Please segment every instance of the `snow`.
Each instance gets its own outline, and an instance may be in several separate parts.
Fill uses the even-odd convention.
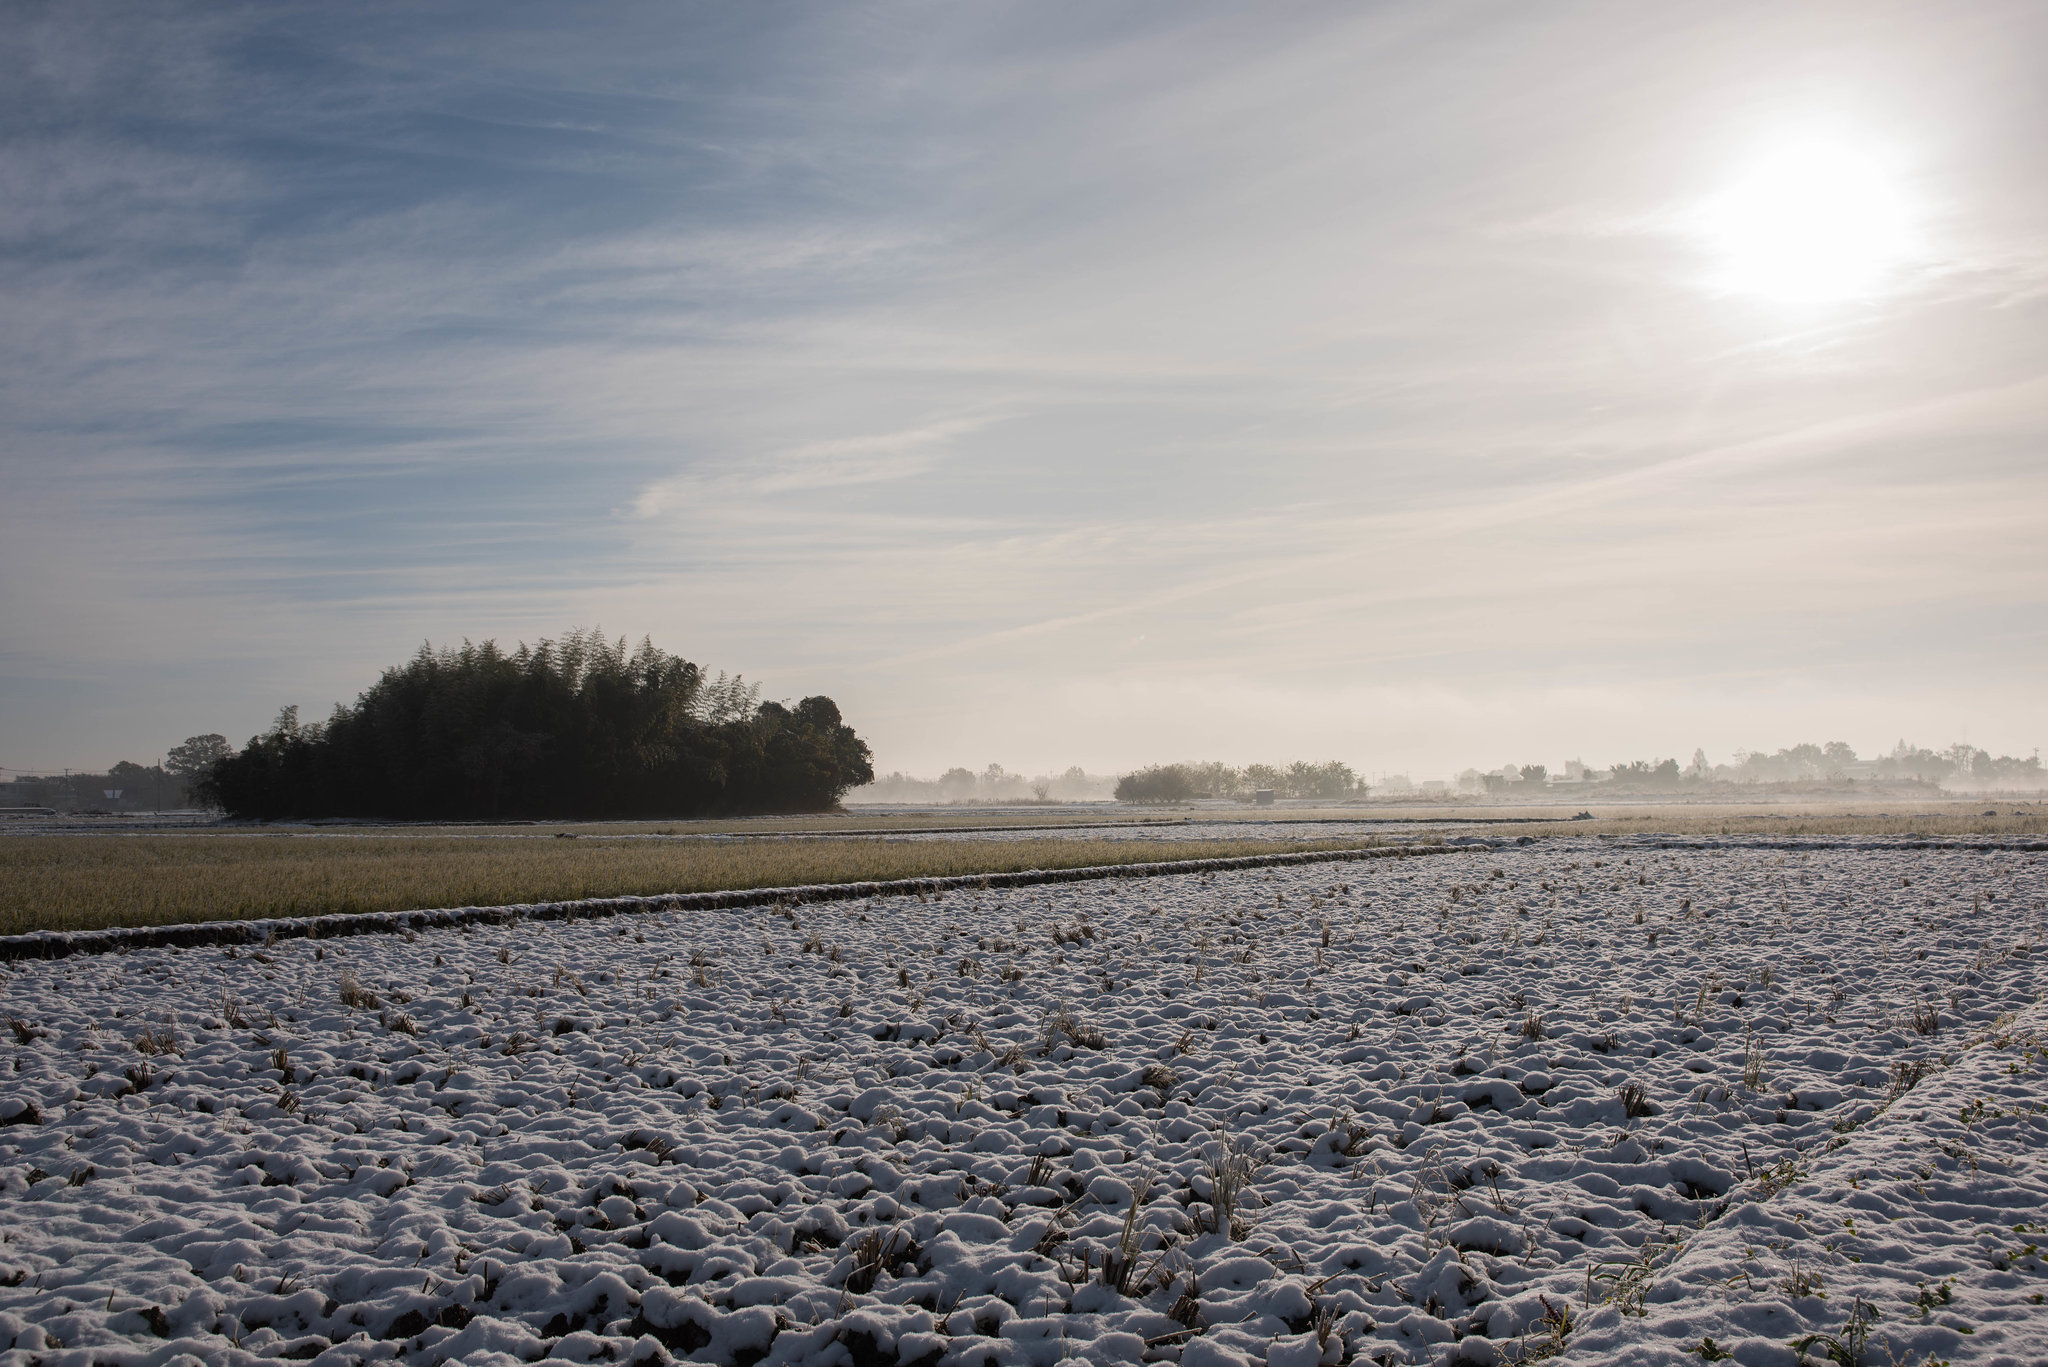
[[[2041,938],[2048,869],[2030,849],[1875,841],[1640,840],[1476,844],[1442,855],[769,907],[652,910],[595,921],[480,922],[400,935],[73,955],[0,969],[0,1003],[13,1024],[0,1112],[0,1363],[696,1361],[830,1364],[1499,1362],[1672,1363],[1796,1363],[1796,1340],[1882,1362],[2040,1362],[2048,1205]]]

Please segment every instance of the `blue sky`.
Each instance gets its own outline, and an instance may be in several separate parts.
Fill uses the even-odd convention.
[[[1176,757],[1345,759],[1370,772],[1773,747],[1805,740],[1971,742],[2022,753],[2041,743],[2048,513],[2048,12],[2035,5],[938,6],[14,6],[0,22],[0,766],[97,766],[215,729],[240,742],[288,701],[319,714],[427,640],[534,638],[593,623],[759,679],[769,696],[834,695],[889,769],[1123,767]]]

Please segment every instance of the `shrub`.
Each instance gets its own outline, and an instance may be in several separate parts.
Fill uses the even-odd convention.
[[[1178,764],[1147,767],[1118,779],[1114,794],[1117,800],[1131,802],[1168,802],[1210,796],[1211,792],[1198,786],[1191,766]]]

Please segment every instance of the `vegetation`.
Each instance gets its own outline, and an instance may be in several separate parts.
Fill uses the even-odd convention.
[[[889,840],[870,838],[716,842],[624,836],[560,838],[561,834],[433,836],[277,833],[109,836],[23,836],[0,840],[0,933],[558,900],[1002,872],[1361,847],[1371,841],[1088,839]]]
[[[1526,826],[1505,823],[1485,828],[1488,838],[1617,836],[1662,834],[1677,837],[1761,835],[1775,837],[1883,836],[1920,836],[1945,839],[1975,836],[2032,837],[2048,835],[2048,809],[2037,806],[1993,815],[1966,808],[1937,813],[1754,811],[1716,811],[1711,808],[1603,812],[1595,820],[1561,821],[1548,814]]]
[[[1168,802],[1204,798],[1250,798],[1257,790],[1270,789],[1279,797],[1330,800],[1366,797],[1367,786],[1349,766],[1334,760],[1317,765],[1298,760],[1284,768],[1256,763],[1239,770],[1216,762],[1171,764],[1148,767],[1122,777],[1115,787],[1115,797],[1122,802]]]
[[[1823,744],[1803,743],[1770,753],[1738,751],[1732,764],[1713,765],[1699,749],[1683,768],[1676,758],[1618,762],[1603,771],[1574,766],[1566,778],[1635,790],[1704,790],[1747,786],[1822,785],[1847,788],[1886,789],[1944,786],[1956,790],[2036,790],[2048,783],[2038,755],[2026,757],[2001,756],[1961,743],[1936,751],[1901,742],[1888,754],[1865,759],[1844,741]],[[1474,776],[1488,793],[1510,795],[1541,790],[1554,779],[1543,765],[1526,765]]]
[[[1850,745],[1837,741],[1823,745],[1801,744],[1770,754],[1757,752],[1739,756],[1732,779],[1756,783],[1857,778],[1883,782],[1944,783],[1951,787],[2000,789],[2041,787],[2044,775],[2038,755],[2026,757],[1997,756],[1963,742],[1935,751],[1901,742],[1888,754],[1868,759],[1859,757]]]
[[[181,789],[193,789],[203,782],[217,763],[231,754],[232,749],[225,736],[215,733],[191,737],[168,752],[164,767],[179,782]]]
[[[936,780],[919,780],[898,770],[882,777],[849,799],[854,802],[967,803],[1047,803],[1107,800],[1115,781],[1113,777],[1090,774],[1076,765],[1061,773],[1032,776],[1010,773],[1001,764],[990,763],[980,773],[958,766],[948,769]]]
[[[632,651],[591,631],[504,653],[492,642],[421,651],[321,724],[301,724],[294,706],[240,752],[211,762],[203,792],[232,816],[268,820],[339,816],[434,820],[535,816],[592,818],[826,810],[848,789],[873,779],[869,751],[827,697],[810,697],[792,707],[756,701],[758,690],[642,643]]]
[[[191,797],[179,778],[160,765],[141,765],[124,760],[103,772],[72,772],[59,775],[19,775],[0,786],[0,808],[47,808],[62,812],[132,812],[189,806]]]
[[[1201,783],[1200,772],[1204,766],[1176,764],[1149,767],[1120,778],[1113,792],[1118,801],[1146,802],[1168,802],[1215,796],[1213,789]]]
[[[0,808],[47,807],[60,812],[101,812],[122,814],[185,808],[200,804],[196,789],[214,761],[230,752],[226,739],[218,735],[193,736],[171,750],[163,763],[145,765],[123,760],[104,772],[68,772],[61,774],[20,774],[0,785]]]

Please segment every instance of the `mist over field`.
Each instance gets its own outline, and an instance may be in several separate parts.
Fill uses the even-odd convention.
[[[848,792],[846,800],[857,803],[926,802],[970,803],[1106,801],[1166,802],[1267,797],[1358,804],[1375,795],[1383,800],[1663,798],[1814,795],[1981,793],[2032,794],[2048,788],[2040,756],[1996,756],[1961,742],[1937,751],[1900,742],[1889,753],[1863,758],[1844,742],[1788,747],[1775,753],[1739,752],[1732,762],[1715,765],[1698,749],[1688,764],[1672,759],[1626,761],[1602,768],[1571,759],[1555,769],[1543,764],[1506,764],[1487,771],[1468,767],[1444,779],[1399,773],[1362,776],[1340,761],[1232,766],[1217,762],[1147,765],[1120,776],[1091,775],[1076,765],[1059,774],[1016,775],[993,763],[979,772],[956,766],[934,779],[921,779],[895,770]]]

